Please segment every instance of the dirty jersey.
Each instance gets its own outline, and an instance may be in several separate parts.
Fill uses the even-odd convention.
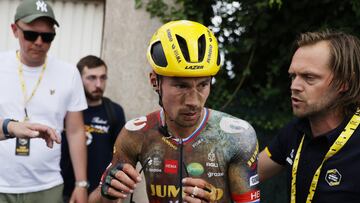
[[[251,125],[247,122],[224,113],[204,108],[205,115],[197,129],[185,139],[178,139],[162,133],[160,129],[163,117],[163,111],[157,111],[145,116],[134,119],[127,122],[116,144],[114,162],[130,163],[135,166],[137,161],[141,163],[146,180],[147,186],[147,195],[151,203],[164,202],[174,203],[179,202],[180,195],[182,192],[181,180],[185,177],[201,178],[211,184],[216,188],[216,202],[222,202],[226,203],[233,202],[260,202],[260,193],[258,189],[257,159],[258,151],[258,144],[255,131]]]

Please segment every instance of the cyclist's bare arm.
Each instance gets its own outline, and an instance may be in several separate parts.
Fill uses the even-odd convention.
[[[268,149],[264,149],[259,155],[258,166],[258,170],[259,178],[260,182],[272,177],[280,172],[283,168],[283,166],[277,163],[270,158],[271,155],[266,150]]]
[[[239,153],[230,164],[228,169],[229,181],[231,197],[234,202],[260,202],[259,178],[257,172],[258,145],[256,134],[253,128],[251,126],[247,131],[243,132],[240,136],[240,141],[236,144],[240,146],[238,149]]]
[[[141,135],[123,128],[118,137],[115,144],[113,160],[104,173],[101,180],[101,194],[108,199],[127,198],[130,194],[134,192],[137,183],[141,182],[141,178],[140,174],[136,170],[136,165],[138,154],[140,153],[142,141],[141,140]]]

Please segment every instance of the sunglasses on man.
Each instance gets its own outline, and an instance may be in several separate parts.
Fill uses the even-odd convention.
[[[32,42],[36,41],[39,36],[41,36],[42,41],[46,43],[51,43],[53,41],[56,34],[55,32],[37,32],[33,31],[25,30],[18,25],[16,23],[16,25],[23,33],[25,40]]]

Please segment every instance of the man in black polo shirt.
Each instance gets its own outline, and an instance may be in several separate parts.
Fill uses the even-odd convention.
[[[283,169],[287,170],[289,189],[289,202],[308,203],[339,203],[360,202],[360,177],[358,173],[360,166],[360,132],[358,126],[360,119],[360,110],[358,110],[360,99],[360,41],[354,36],[339,32],[322,31],[301,34],[296,43],[297,48],[288,71],[291,79],[291,99],[294,116],[298,117],[285,126],[265,150],[260,153],[258,166],[260,181],[264,180],[274,175]]]

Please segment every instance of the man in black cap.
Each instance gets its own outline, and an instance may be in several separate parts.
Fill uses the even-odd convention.
[[[0,60],[2,64],[0,68],[0,90],[4,96],[0,97],[0,118],[16,120],[26,122],[35,122],[54,128],[59,135],[65,123],[71,158],[73,162],[76,180],[76,185],[70,201],[75,202],[87,202],[86,147],[85,135],[82,115],[81,111],[87,108],[85,97],[80,75],[75,66],[65,63],[47,55],[47,53],[56,34],[54,25],[59,26],[52,8],[45,0],[24,0],[17,8],[14,21],[11,28],[19,43],[19,50],[0,53]],[[61,176],[59,163],[61,150],[60,144],[55,144],[52,149],[46,147],[41,139],[14,138],[4,140],[0,142],[0,182],[0,202],[18,202],[35,203],[62,202],[63,180]]]

